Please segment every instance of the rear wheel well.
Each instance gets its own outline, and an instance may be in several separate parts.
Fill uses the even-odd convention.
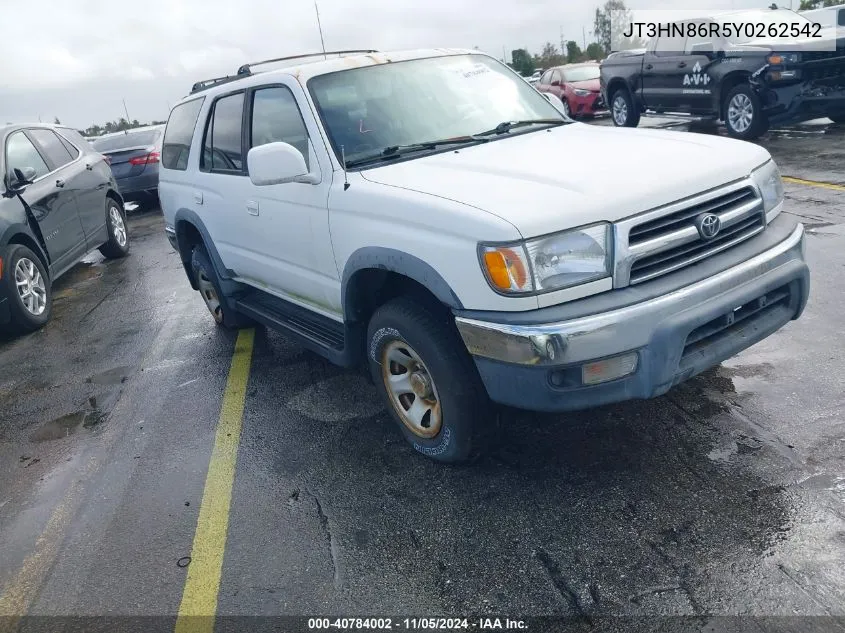
[[[37,256],[47,272],[50,272],[49,262],[43,250],[33,238],[23,233],[18,233],[9,240],[9,245],[16,244],[25,246]]]
[[[727,104],[726,99],[731,90],[738,84],[749,82],[750,74],[746,72],[735,72],[725,77],[720,84],[719,95],[718,113],[721,120],[725,120]]]
[[[367,326],[372,316],[378,308],[393,299],[404,296],[409,297],[424,304],[436,314],[447,320],[451,313],[448,306],[442,303],[428,288],[411,278],[396,272],[378,268],[366,268],[355,272],[348,280],[344,295],[344,313],[346,321],[351,324],[350,330],[355,338],[348,343],[356,346],[356,352],[360,352],[363,359]]]
[[[194,248],[198,245],[204,245],[204,241],[198,228],[190,222],[183,220],[177,222],[175,226],[177,242],[181,259],[191,284],[194,289],[198,289],[197,281],[191,263],[191,259]]]

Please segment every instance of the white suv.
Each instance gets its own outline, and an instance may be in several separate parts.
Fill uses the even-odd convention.
[[[253,321],[284,331],[306,347],[345,367],[365,362],[402,432],[419,452],[442,461],[459,461],[471,455],[474,437],[492,424],[489,400],[527,409],[561,411],[656,395],[766,337],[803,312],[809,289],[802,225],[784,213],[781,178],[768,152],[757,145],[712,136],[596,127],[572,122],[507,66],[476,51],[438,49],[395,53],[349,52],[271,61],[284,67],[260,73],[245,65],[233,76],[200,82],[171,112],[162,149],[160,195],[169,239],[180,253],[189,279],[219,324],[234,327]]]

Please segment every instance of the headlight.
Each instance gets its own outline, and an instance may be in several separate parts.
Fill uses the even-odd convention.
[[[762,196],[767,223],[772,221],[781,211],[784,198],[784,190],[782,180],[777,166],[773,160],[770,160],[761,167],[753,171],[751,176],[759,188]]]
[[[579,89],[575,88],[577,89],[573,89],[574,94],[581,97],[590,95],[592,93],[588,90],[583,89]]]
[[[790,53],[772,53],[767,59],[768,62],[773,65],[778,65],[788,63],[798,63],[800,60],[800,54],[796,52],[792,52]]]
[[[542,293],[590,282],[610,276],[611,247],[610,242],[611,231],[609,223],[602,223],[507,245],[481,245],[482,268],[489,283],[496,291],[506,294],[521,294]]]

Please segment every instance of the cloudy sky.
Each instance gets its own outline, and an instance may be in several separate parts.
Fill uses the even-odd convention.
[[[144,0],[136,3],[117,0],[31,0],[22,3],[2,0],[7,18],[0,44],[0,123],[59,119],[79,128],[123,116],[123,98],[131,118],[143,121],[167,118],[170,106],[183,96],[195,80],[231,73],[243,62],[320,50],[313,0]],[[503,51],[523,46],[536,53],[547,40],[559,45],[562,30],[565,38],[582,41],[582,27],[586,27],[588,40],[597,1],[566,0],[318,0],[326,45],[328,49],[371,48],[382,50],[445,46],[478,47],[500,58]],[[723,9],[765,6],[767,0],[629,0],[630,8]]]

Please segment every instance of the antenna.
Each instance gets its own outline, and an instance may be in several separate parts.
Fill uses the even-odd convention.
[[[345,146],[341,145],[341,152],[342,166],[344,174],[344,192],[350,187],[350,183],[348,181],[346,165],[345,150]]]
[[[321,45],[324,57],[324,59],[327,59],[326,52],[321,24],[320,19],[318,6],[316,0],[315,1],[315,10],[317,19],[319,34],[320,32]]]

